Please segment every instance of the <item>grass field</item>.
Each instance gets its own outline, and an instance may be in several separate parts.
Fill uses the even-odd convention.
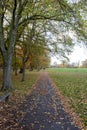
[[[85,69],[81,68],[74,68],[76,69],[72,68],[70,69],[68,68],[51,68],[47,70],[52,80],[56,85],[61,92],[66,98],[68,102],[75,112],[79,114],[79,115],[83,120],[84,123],[87,127],[87,69],[83,68]]]

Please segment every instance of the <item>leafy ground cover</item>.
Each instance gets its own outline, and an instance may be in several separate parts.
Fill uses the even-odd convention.
[[[20,115],[21,117],[24,113],[20,110],[18,110],[19,106],[25,101],[26,94],[27,96],[31,91],[33,87],[32,85],[35,83],[38,78],[39,74],[39,72],[33,71],[35,72],[31,72],[27,71],[26,74],[26,78],[24,79],[27,79],[23,82],[21,82],[21,74],[18,74],[16,77],[13,72],[12,78],[14,89],[13,91],[9,91],[10,95],[9,101],[10,102],[6,103],[3,101],[4,102],[0,102],[0,130],[2,129],[9,130],[10,130],[13,125],[16,127],[18,126],[18,122],[17,119],[20,119]],[[2,71],[0,71],[0,87],[1,89],[2,81]],[[2,93],[6,93],[5,92],[1,92],[0,90],[0,96],[4,94]],[[17,129],[13,128],[11,129],[15,129],[15,130]],[[20,128],[19,130],[21,130]]]
[[[71,107],[82,119],[86,127],[87,125],[87,69],[81,69],[83,68],[76,69],[60,68],[52,68],[47,70],[52,80],[56,85],[57,87],[58,85],[58,88],[67,100]]]
[[[22,95],[26,95],[22,93],[21,93],[20,89],[15,88],[15,90],[12,94],[8,103],[0,104],[0,129],[11,130],[15,130],[32,129],[39,129],[38,127],[41,129],[47,130],[51,129],[50,130],[54,128],[55,130],[58,129],[68,129],[66,128],[75,129],[81,128],[80,127],[81,126],[82,130],[85,130],[83,126],[82,128],[82,125],[76,125],[75,127],[74,125],[68,114],[64,114],[67,113],[63,110],[65,110],[63,106],[61,106],[60,102],[60,98],[56,90],[57,89],[53,84],[49,78],[46,73],[42,73],[42,77],[40,74],[40,77],[38,81],[32,86],[31,93],[30,92],[28,93],[29,90],[27,88],[27,97]],[[29,79],[32,79],[35,73],[36,75],[35,77],[37,78],[37,73],[33,72],[31,73],[32,77]],[[14,77],[15,81],[13,80],[15,82],[19,81],[18,78],[16,80]],[[18,85],[19,86],[18,88],[22,86]],[[29,73],[28,77],[30,75]],[[42,125],[41,123],[42,120]],[[78,128],[76,127],[77,126],[78,126]],[[30,116],[29,114],[30,112]],[[43,115],[44,113],[44,117]],[[37,124],[38,126],[37,128]],[[26,98],[23,98],[24,97]]]

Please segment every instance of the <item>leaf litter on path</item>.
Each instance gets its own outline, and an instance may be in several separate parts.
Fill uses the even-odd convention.
[[[6,106],[6,104],[4,104],[4,108],[1,107],[0,110],[3,114],[2,115],[1,113],[2,117],[0,117],[0,129],[11,130],[79,130],[82,128],[80,127],[75,125],[69,114],[65,111],[65,109],[61,103],[58,93],[48,76],[45,72],[43,72],[37,82],[35,83],[31,92],[29,95],[27,95],[26,99],[21,98],[23,99],[20,100],[16,99],[15,101],[16,96],[14,95],[13,101],[16,103],[11,102]],[[11,104],[13,103],[13,105]]]

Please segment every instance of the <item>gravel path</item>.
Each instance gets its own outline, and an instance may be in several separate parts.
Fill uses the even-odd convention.
[[[66,113],[62,105],[61,104],[60,100],[58,99],[58,95],[57,95],[55,90],[51,83],[51,82],[48,76],[45,72],[43,72],[38,80],[35,85],[33,90],[32,91],[29,96],[27,96],[25,103],[23,105],[24,113],[25,113],[23,117],[19,122],[20,125],[22,130],[80,130],[79,128],[75,126],[69,115]]]

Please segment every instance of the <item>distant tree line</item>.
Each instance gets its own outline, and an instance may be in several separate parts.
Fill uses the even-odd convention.
[[[83,61],[82,60],[81,65],[79,62],[75,63],[71,63],[64,61],[66,62],[63,61],[59,64],[56,63],[58,62],[54,62],[53,66],[52,64],[51,67],[62,68],[87,68],[87,59]]]

